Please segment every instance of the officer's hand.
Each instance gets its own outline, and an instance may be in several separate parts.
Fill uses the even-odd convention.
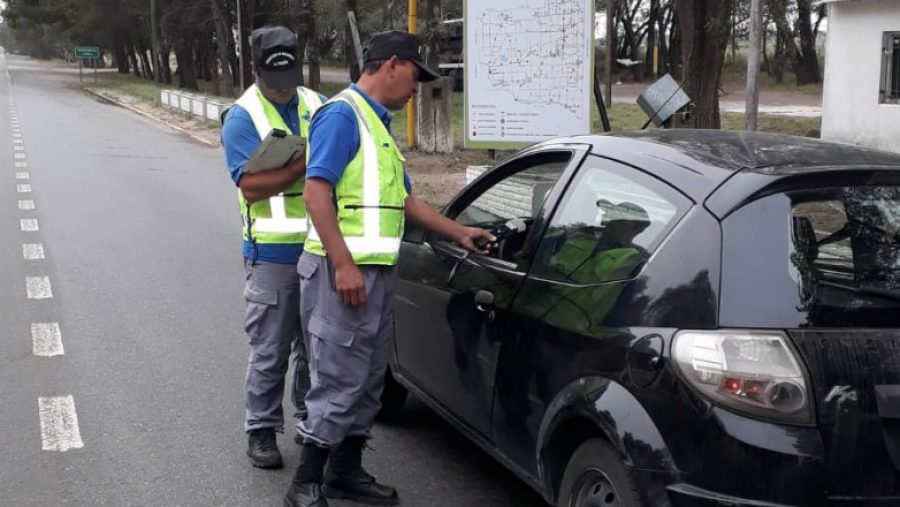
[[[457,240],[459,244],[468,250],[485,255],[489,253],[491,249],[496,248],[496,238],[486,230],[480,228],[470,227],[463,227]]]
[[[285,166],[287,169],[299,179],[305,176],[307,166],[306,165],[306,158],[305,153],[298,155]]]
[[[364,278],[358,267],[351,262],[346,265],[335,268],[335,284],[338,295],[342,303],[353,308],[366,304],[366,290]]]

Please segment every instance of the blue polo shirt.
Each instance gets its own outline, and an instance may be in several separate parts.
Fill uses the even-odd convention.
[[[243,167],[261,143],[261,139],[248,112],[242,106],[234,105],[229,110],[224,122],[221,135],[221,142],[224,149],[228,168],[236,185],[239,183]],[[257,244],[244,239],[243,246],[243,256],[249,259],[280,264],[296,264],[303,249],[303,244]],[[300,119],[298,113],[299,96],[295,94],[291,101],[285,105],[272,103],[293,134],[300,135]],[[318,94],[324,103],[326,96]],[[243,215],[247,210],[240,210]]]
[[[360,148],[360,135],[357,117],[351,106],[343,102],[334,102],[319,110],[313,117],[309,133],[309,148],[310,152],[307,167],[306,179],[317,178],[328,181],[332,186],[336,186],[348,165],[355,157]],[[354,83],[349,86],[366,100],[384,124],[390,134],[392,115],[386,108],[374,100]],[[412,193],[411,183],[404,167],[404,184],[408,193]]]

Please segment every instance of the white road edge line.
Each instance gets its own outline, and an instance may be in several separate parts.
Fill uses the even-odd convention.
[[[45,259],[45,256],[43,244],[39,243],[35,244],[23,244],[23,257],[27,260],[38,260]]]
[[[65,452],[71,449],[80,449],[85,446],[80,435],[74,401],[72,395],[63,397],[38,397],[42,444],[42,450],[51,451]]]
[[[50,281],[49,277],[26,277],[26,290],[28,299],[48,299],[53,297]]]
[[[20,222],[21,230],[24,232],[34,232],[39,231],[39,223],[37,219],[21,219]]]
[[[33,323],[31,326],[31,332],[33,340],[33,355],[44,357],[64,356],[64,350],[62,342],[60,328],[58,323]]]

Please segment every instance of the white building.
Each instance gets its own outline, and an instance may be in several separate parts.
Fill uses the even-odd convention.
[[[827,42],[826,40],[822,132],[824,139],[866,146],[900,153],[900,0],[823,0],[829,5]]]

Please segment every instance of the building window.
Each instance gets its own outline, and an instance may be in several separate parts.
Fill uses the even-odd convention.
[[[885,32],[884,37],[882,56],[882,80],[880,98],[880,103],[900,104],[900,32]]]

